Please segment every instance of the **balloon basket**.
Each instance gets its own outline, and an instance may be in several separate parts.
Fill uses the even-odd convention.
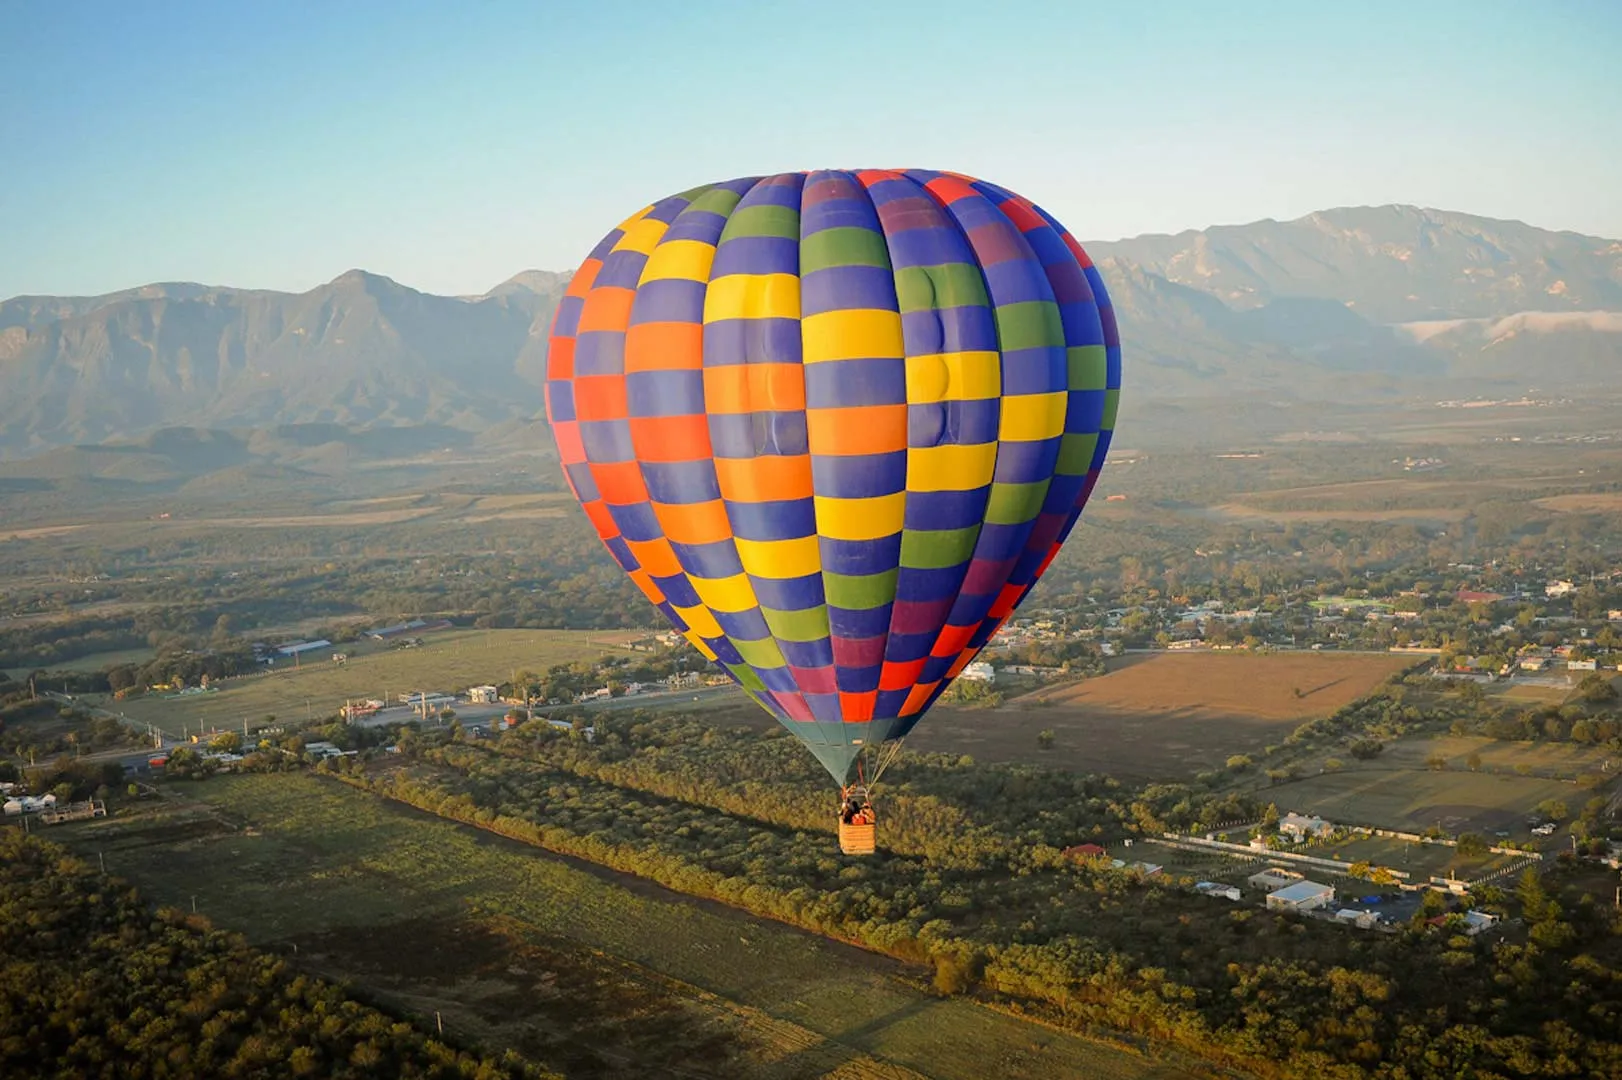
[[[874,855],[876,850],[876,824],[854,824],[841,821],[839,825],[839,840],[841,851],[847,855]]]

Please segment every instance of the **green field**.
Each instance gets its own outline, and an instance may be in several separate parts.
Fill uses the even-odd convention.
[[[279,953],[298,953],[314,969],[347,977],[410,1009],[438,1010],[482,1042],[584,1053],[580,1026],[608,1024],[621,1040],[634,1039],[641,1017],[665,1018],[667,1068],[646,1064],[655,1047],[600,1041],[591,1052],[626,1067],[590,1075],[806,1078],[976,1080],[988,1076],[1050,1080],[1188,1076],[1177,1068],[1002,1015],[964,999],[934,997],[913,970],[825,939],[556,857],[308,775],[220,777],[129,816],[64,828],[54,835],[88,855],[104,853],[109,871],[131,878],[158,901],[189,907]],[[575,1012],[561,1012],[556,987],[580,984],[582,962],[598,973]],[[536,1028],[550,1025],[550,1041],[536,1044]]]
[[[396,649],[378,645],[341,645],[296,668],[284,660],[272,672],[222,681],[207,693],[179,696],[148,696],[108,705],[132,718],[174,733],[186,729],[239,727],[245,719],[256,723],[268,715],[301,719],[335,714],[348,698],[382,698],[392,703],[399,694],[417,690],[460,692],[475,684],[506,681],[517,668],[541,671],[556,664],[595,659],[612,652],[623,652],[611,644],[641,637],[640,632],[525,630],[453,630],[426,636],[422,648]],[[330,660],[333,652],[346,652],[350,659],[341,667]]]
[[[1540,802],[1553,798],[1582,801],[1589,793],[1569,781],[1500,773],[1387,768],[1382,765],[1321,774],[1267,788],[1264,794],[1282,810],[1316,814],[1336,823],[1356,824],[1415,832],[1438,826],[1448,833],[1508,830],[1524,836],[1526,815]]]

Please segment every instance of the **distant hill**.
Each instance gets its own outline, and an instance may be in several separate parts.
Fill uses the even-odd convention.
[[[1170,408],[1176,400],[1373,401],[1459,392],[1459,379],[1484,393],[1533,387],[1616,388],[1622,380],[1622,243],[1445,211],[1388,206],[1328,210],[1288,222],[1270,221],[1086,245],[1108,283],[1119,314],[1127,357],[1124,419]],[[168,426],[231,429],[320,424],[376,428],[433,425],[477,434],[513,421],[531,426],[542,409],[547,330],[569,275],[527,269],[479,296],[442,298],[356,269],[301,295],[170,282],[94,297],[17,297],[0,303],[0,458],[138,435]]]
[[[1113,257],[1133,262],[1147,271],[1214,296],[1236,310],[1258,307],[1281,297],[1309,297],[1340,302],[1372,322],[1388,324],[1434,319],[1500,317],[1522,311],[1622,310],[1622,242],[1447,211],[1396,205],[1326,210],[1289,222],[1267,221],[1086,245],[1094,259]]]
[[[0,304],[0,448],[15,451],[102,440],[174,425],[247,426],[318,422],[387,425],[441,423],[478,427],[541,411],[543,366],[525,358],[544,351],[546,331],[567,276],[541,273],[522,274],[482,297],[463,299],[422,294],[381,276],[356,270],[302,295],[167,283],[96,298],[19,297]]]

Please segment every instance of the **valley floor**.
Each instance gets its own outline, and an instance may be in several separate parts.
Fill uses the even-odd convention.
[[[494,1051],[510,1046],[575,1076],[803,1080],[1073,1080],[1182,1080],[1196,1074],[1125,1048],[1087,1040],[928,989],[925,973],[864,951],[423,813],[334,781],[305,774],[218,777],[132,809],[110,820],[65,827],[52,835],[90,858],[103,854],[109,871],[133,881],[154,901],[201,912],[214,922],[317,973],[349,981],[363,993],[427,1019],[442,1018],[447,1033]]]

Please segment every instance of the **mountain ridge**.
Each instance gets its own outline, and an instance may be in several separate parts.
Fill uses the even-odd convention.
[[[1448,211],[1392,204],[1324,210],[1286,222],[1272,220],[1085,244],[1109,286],[1129,355],[1127,415],[1143,401],[1267,396],[1300,401],[1426,395],[1459,375],[1508,386],[1547,374],[1591,387],[1622,382],[1622,242]],[[237,427],[316,422],[355,426],[442,425],[477,431],[510,420],[533,421],[542,410],[547,330],[570,273],[525,269],[476,296],[448,297],[422,292],[376,272],[353,268],[301,294],[181,282],[156,283],[91,297],[16,296],[0,302],[0,456],[25,455],[176,426]]]

